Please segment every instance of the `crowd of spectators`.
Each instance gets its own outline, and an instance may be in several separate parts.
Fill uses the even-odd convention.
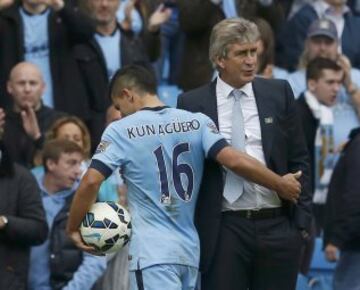
[[[314,216],[311,238],[306,246],[310,249],[301,271],[306,274],[309,267],[314,239],[325,235],[324,248],[328,261],[338,261],[333,289],[355,289],[349,281],[354,280],[360,259],[360,181],[359,140],[360,110],[360,0],[114,0],[0,0],[0,289],[92,289],[111,289],[107,281],[116,289],[128,289],[127,274],[121,269],[127,265],[126,249],[108,260],[108,270],[104,258],[86,256],[73,247],[64,232],[67,212],[73,195],[107,124],[122,117],[111,105],[108,93],[108,84],[117,69],[129,64],[141,64],[156,73],[159,86],[174,86],[185,92],[210,82],[218,74],[209,59],[209,38],[214,25],[225,18],[242,17],[253,21],[258,27],[260,34],[258,45],[258,77],[286,79],[292,88],[302,122],[310,159]],[[126,189],[118,171],[103,184],[98,197],[100,201],[113,200],[126,205]],[[75,160],[69,169],[66,159],[71,157]],[[105,271],[104,278],[95,283]]]

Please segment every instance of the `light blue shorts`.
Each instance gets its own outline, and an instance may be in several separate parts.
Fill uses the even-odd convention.
[[[163,289],[170,290],[193,290],[197,289],[198,272],[198,268],[183,265],[169,264],[160,264],[152,266],[142,269],[143,270],[130,271],[130,290],[159,290]]]

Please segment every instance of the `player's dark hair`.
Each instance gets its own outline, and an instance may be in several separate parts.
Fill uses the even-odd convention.
[[[306,69],[306,80],[317,80],[322,77],[323,71],[324,70],[326,69],[336,71],[341,71],[342,69],[336,62],[330,59],[321,57],[318,57],[309,62],[309,63]]]
[[[141,65],[128,65],[118,70],[113,77],[110,83],[109,92],[110,97],[119,95],[124,88],[131,89],[136,89],[140,95],[147,93],[154,95],[157,93],[157,81],[154,73],[149,69]]]

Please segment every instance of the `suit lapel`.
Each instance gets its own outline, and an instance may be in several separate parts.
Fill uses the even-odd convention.
[[[208,93],[205,93],[202,97],[204,98],[202,102],[201,101],[202,106],[201,111],[202,112],[211,118],[215,123],[217,127],[219,127],[218,118],[217,106],[216,87],[216,80],[213,80],[208,87]]]
[[[255,78],[253,82],[253,88],[259,116],[261,131],[262,144],[265,158],[266,164],[269,165],[269,159],[270,157],[274,134],[275,117],[275,113],[272,109],[273,105],[272,103],[273,99],[270,95],[271,93],[262,80],[263,79]]]

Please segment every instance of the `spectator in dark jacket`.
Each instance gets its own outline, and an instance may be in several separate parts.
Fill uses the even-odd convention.
[[[151,32],[147,29],[152,29],[152,23],[148,23],[143,33],[137,36],[130,30],[125,31],[116,18],[116,14],[121,0],[106,1],[86,0],[83,4],[84,9],[94,20],[96,24],[96,35],[87,42],[75,47],[75,56],[82,73],[82,81],[86,88],[89,97],[92,114],[91,120],[87,124],[91,133],[93,150],[98,145],[100,138],[105,126],[105,118],[106,110],[111,104],[107,91],[108,84],[115,71],[121,67],[130,64],[138,63],[149,64],[158,57],[159,53],[160,38],[156,30]],[[161,14],[160,9],[157,13]]]
[[[360,183],[359,179],[360,173],[360,127],[352,131],[350,135],[350,140],[346,145],[336,166],[333,175],[329,188],[328,200],[326,206],[326,224],[324,237],[324,241],[326,258],[330,261],[334,261],[338,260],[334,276],[334,290],[354,290],[359,289],[360,281],[359,271],[360,265]],[[339,258],[339,250],[341,253]]]
[[[35,65],[28,63],[20,63],[12,69],[7,85],[7,88],[12,100],[13,105],[11,109],[6,110],[6,113],[3,140],[9,150],[10,154],[14,161],[19,163],[29,168],[33,167],[33,159],[37,150],[42,148],[44,137],[44,132],[48,129],[52,122],[63,114],[43,105],[41,99],[45,86],[41,73]]]
[[[71,52],[74,45],[86,41],[92,37],[95,31],[94,23],[69,4],[63,0],[38,1],[28,0],[20,0],[0,12],[0,108],[9,105],[11,99],[6,97],[7,93],[5,89],[10,70],[18,63],[22,61],[27,61],[37,64],[40,68],[47,86],[43,97],[45,105],[67,113],[75,115],[84,119],[88,119],[90,114],[89,109],[89,103],[77,64]]]
[[[65,232],[65,227],[67,222],[69,210],[75,188],[77,185],[76,181],[81,175],[80,165],[83,159],[83,151],[77,144],[67,140],[55,140],[47,142],[44,147],[43,154],[43,158],[45,169],[45,174],[43,178],[37,180],[41,191],[42,202],[44,206],[48,225],[50,229],[50,233],[46,241],[42,244],[31,249],[29,280],[28,286],[30,290],[46,289],[61,290],[90,290],[95,282],[105,270],[106,262],[104,257],[100,257],[83,254],[71,241],[67,236]]]
[[[316,58],[309,63],[306,72],[306,76],[307,88],[296,101],[299,114],[301,118],[310,159],[310,164],[312,175],[311,181],[312,187],[312,191],[314,191],[316,182],[315,179],[315,159],[315,147],[316,137],[320,137],[318,130],[323,125],[335,126],[336,121],[333,116],[332,107],[337,103],[337,95],[341,87],[341,83],[344,76],[342,69],[337,63],[332,60],[325,58]],[[327,113],[331,114],[332,120],[328,120],[326,117]],[[317,174],[318,179],[322,177]]]
[[[36,245],[41,244],[46,238],[48,231],[43,207],[41,203],[40,195],[40,191],[34,178],[26,169],[18,165],[13,164],[4,144],[0,140],[0,241],[0,289],[13,290],[25,290],[27,281],[29,262],[30,247]],[[1,116],[0,118],[0,128],[1,126]]]
[[[184,50],[179,74],[178,85],[185,91],[195,88],[211,81],[214,74],[214,69],[209,59],[209,54],[208,52],[210,36],[213,26],[223,19],[225,16],[220,6],[215,4],[208,0],[185,0],[181,1],[178,1],[179,13],[179,18],[180,28],[185,32]]]
[[[335,61],[325,58],[316,58],[309,63],[306,71],[307,89],[296,101],[303,128],[310,159],[311,179],[311,191],[321,195],[326,194],[328,183],[323,177],[326,167],[326,172],[333,170],[334,162],[331,166],[328,164],[329,156],[333,156],[334,152],[334,143],[332,134],[328,139],[324,132],[334,132],[334,128],[337,124],[333,112],[333,108],[337,101],[336,97],[341,87],[341,84],[344,74],[341,67]],[[313,207],[315,218],[312,225],[311,232],[311,238],[307,241],[302,259],[301,268],[301,272],[306,275],[309,269],[312,258],[313,251],[316,234],[316,223],[319,233],[323,227],[323,204],[316,203]]]
[[[358,33],[358,28],[360,25],[360,18],[353,15],[349,8],[346,5],[346,1],[322,0],[317,0],[301,8],[287,23],[283,25],[283,30],[279,34],[276,60],[278,65],[291,71],[295,70],[298,63],[299,58],[304,47],[304,42],[306,38],[308,29],[312,22],[321,18],[325,18],[334,22],[338,31],[338,37],[341,41],[342,52],[348,57],[352,65],[357,68],[360,68],[360,53],[359,49],[360,43],[360,36]]]

